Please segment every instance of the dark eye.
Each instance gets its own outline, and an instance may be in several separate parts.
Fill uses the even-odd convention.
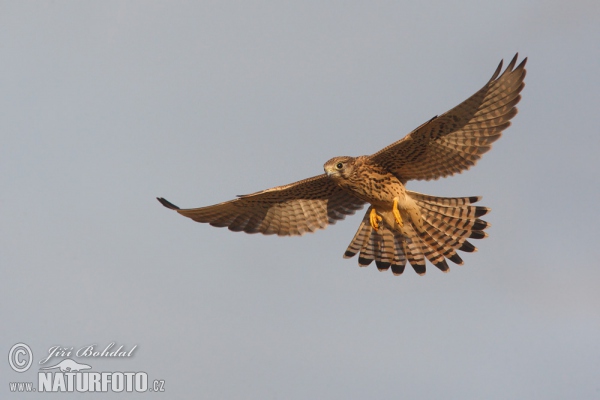
[[[337,163],[336,166],[337,169],[340,170],[343,168],[343,164],[340,162],[341,163]]]

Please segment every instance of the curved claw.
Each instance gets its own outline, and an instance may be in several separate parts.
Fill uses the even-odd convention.
[[[382,217],[378,215],[375,209],[376,208],[372,208],[369,217],[370,223],[373,228],[376,232],[377,230],[378,232],[379,226],[378,222],[382,220]]]

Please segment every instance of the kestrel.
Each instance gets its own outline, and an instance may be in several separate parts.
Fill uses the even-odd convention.
[[[165,206],[195,221],[248,233],[276,234],[281,236],[298,235],[324,228],[362,208],[366,202],[370,205],[354,237],[344,254],[344,259],[358,255],[359,266],[366,266],[375,261],[378,270],[391,269],[395,275],[403,274],[407,261],[420,276],[426,272],[426,259],[442,271],[449,271],[446,259],[458,264],[464,263],[456,251],[473,252],[477,249],[466,239],[482,239],[488,235],[483,231],[490,225],[479,218],[489,212],[490,208],[471,205],[481,199],[476,196],[453,198],[431,196],[407,190],[405,186],[408,180],[430,180],[455,174],[472,167],[501,135],[517,112],[517,106],[524,84],[526,57],[515,69],[518,53],[502,73],[502,60],[491,78],[480,90],[451,110],[424,123],[402,139],[369,156],[332,158],[323,165],[326,173],[293,183],[242,196],[233,200],[202,208],[181,209],[163,198],[157,198]]]

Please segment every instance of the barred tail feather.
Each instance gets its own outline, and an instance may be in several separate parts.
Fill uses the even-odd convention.
[[[404,272],[407,261],[406,253],[403,247],[403,244],[405,241],[404,237],[399,233],[395,233],[394,235],[395,255],[394,260],[391,266],[392,272],[395,276],[400,275]]]
[[[359,266],[364,267],[369,266],[375,259],[377,267],[380,271],[388,270],[391,266],[392,272],[396,275],[401,274],[404,270],[407,261],[406,252],[402,246],[406,241],[402,235],[389,229],[380,229],[379,233],[374,230],[370,224],[369,217],[372,207],[370,207],[367,211],[353,239],[344,254],[344,258],[350,258],[359,253]]]
[[[425,256],[423,251],[425,246],[422,242],[420,236],[416,232],[411,224],[407,222],[405,225],[405,230],[409,232],[410,241],[404,241],[405,245],[403,246],[405,250],[407,255],[408,261],[411,265],[417,274],[422,275],[426,273],[426,267]]]
[[[345,253],[343,258],[350,258],[359,253],[359,266],[367,266],[374,261],[381,272],[391,268],[394,275],[403,274],[407,261],[419,275],[426,273],[426,259],[443,272],[450,271],[446,259],[456,264],[464,264],[457,251],[474,252],[478,250],[466,239],[480,239],[488,236],[484,231],[490,224],[478,218],[490,212],[490,208],[471,205],[481,199],[476,196],[456,198],[438,197],[407,191],[407,195],[415,201],[421,215],[422,227],[418,228],[411,220],[404,221],[404,227],[401,232],[387,223],[384,217],[377,232],[370,226],[369,217],[372,207],[368,209],[355,235]]]

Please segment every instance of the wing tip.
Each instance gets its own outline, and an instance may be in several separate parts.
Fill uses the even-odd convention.
[[[518,52],[517,52],[510,62],[506,68],[504,73],[508,73],[513,71],[514,67],[516,64],[518,57]]]
[[[490,79],[490,81],[493,81],[499,76],[502,69],[503,64],[503,60],[501,60],[495,71]]]
[[[507,66],[502,74],[501,73],[504,60],[501,60],[490,81],[494,81],[499,77],[506,74],[510,73],[514,71],[523,71],[525,74],[525,66],[529,57],[525,57],[515,68],[518,58],[519,54],[517,51],[516,53]]]
[[[181,208],[173,204],[167,200],[161,197],[157,197],[156,199],[165,207],[174,210],[178,210]]]

